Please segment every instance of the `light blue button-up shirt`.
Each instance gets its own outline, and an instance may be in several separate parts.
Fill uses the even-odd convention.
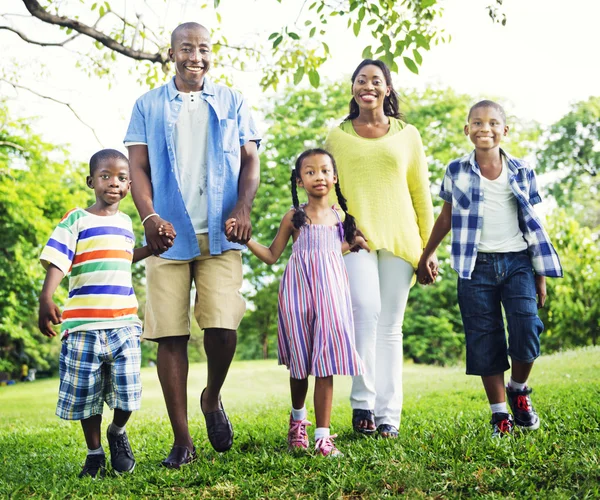
[[[177,233],[173,246],[160,257],[176,260],[188,260],[200,255],[195,232],[181,194],[176,175],[177,167],[173,131],[181,109],[182,101],[173,79],[166,84],[143,95],[136,101],[124,143],[147,143],[153,192],[153,203],[155,211],[164,219],[172,223]],[[205,78],[201,96],[209,105],[209,117],[207,155],[208,219],[209,246],[211,255],[217,255],[227,250],[245,248],[241,245],[227,241],[224,231],[224,222],[238,201],[238,185],[241,163],[241,147],[249,141],[260,141],[259,136],[249,109],[242,95],[228,87],[216,84]]]

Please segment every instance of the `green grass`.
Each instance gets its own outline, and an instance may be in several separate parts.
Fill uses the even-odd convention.
[[[103,482],[76,478],[85,457],[85,446],[79,424],[60,420],[54,416],[57,379],[0,388],[0,498],[167,497],[224,498],[379,498],[383,497],[436,498],[600,498],[600,390],[600,348],[590,348],[542,357],[538,360],[530,381],[535,390],[532,398],[543,421],[540,430],[529,434],[517,433],[508,439],[490,439],[489,412],[479,378],[465,376],[462,368],[439,368],[407,364],[404,371],[405,402],[399,440],[374,439],[354,434],[349,425],[351,414],[347,401],[350,379],[337,377],[332,428],[339,436],[336,442],[346,456],[340,460],[288,454],[285,440],[289,407],[287,371],[273,361],[234,362],[222,396],[235,429],[234,449],[225,454],[214,453],[208,442],[203,420],[197,402],[205,380],[206,365],[200,363],[191,367],[189,388],[191,429],[199,452],[199,461],[178,471],[164,469],[158,465],[170,448],[171,433],[155,369],[143,369],[143,409],[134,415],[127,428],[138,464],[133,474],[122,477],[108,476]],[[111,417],[107,408],[103,430]],[[309,419],[314,416],[309,406]]]

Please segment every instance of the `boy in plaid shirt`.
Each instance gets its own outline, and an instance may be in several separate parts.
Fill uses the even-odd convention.
[[[54,230],[40,258],[47,272],[40,298],[39,329],[47,337],[57,335],[51,325],[61,324],[60,385],[56,414],[63,419],[80,420],[88,449],[88,455],[79,477],[103,477],[105,473],[105,455],[101,443],[101,425],[104,402],[114,409],[114,417],[106,432],[114,472],[133,472],[135,461],[125,430],[125,426],[133,410],[140,409],[141,395],[140,365],[141,359],[140,341],[141,322],[137,314],[138,304],[132,287],[131,264],[152,255],[148,246],[134,249],[134,236],[131,219],[119,210],[119,202],[127,195],[130,186],[129,163],[123,153],[105,148],[92,156],[86,185],[95,191],[96,202],[86,209],[76,208],[69,211]],[[51,299],[63,277],[69,273],[69,295],[62,312]],[[166,251],[176,236],[171,224],[165,224],[158,230],[167,237],[169,243],[159,250]]]
[[[466,338],[466,373],[481,376],[492,413],[492,436],[500,436],[511,433],[515,424],[523,429],[533,430],[539,428],[540,420],[532,405],[527,381],[535,360],[540,354],[540,336],[543,326],[536,309],[543,307],[546,297],[545,277],[563,277],[558,256],[533,208],[540,201],[534,173],[530,166],[522,160],[512,157],[500,148],[501,139],[508,133],[505,113],[500,104],[485,100],[474,105],[469,112],[465,133],[476,147],[473,152],[450,163],[442,183],[440,196],[445,202],[422,256],[417,271],[419,282],[425,284],[432,283],[437,275],[438,265],[434,251],[451,229],[451,264],[458,274],[458,297]],[[510,368],[512,377],[504,388],[504,372]],[[508,346],[501,308],[505,311],[508,330]],[[505,391],[513,416],[508,412]]]

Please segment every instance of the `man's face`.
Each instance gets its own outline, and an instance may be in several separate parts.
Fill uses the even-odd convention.
[[[212,52],[212,48],[208,31],[201,27],[193,27],[184,29],[177,33],[173,42],[173,46],[169,50],[169,55],[171,59],[175,64],[176,70],[176,85],[178,89],[183,92],[192,92],[201,91],[203,84],[203,80],[210,67]]]

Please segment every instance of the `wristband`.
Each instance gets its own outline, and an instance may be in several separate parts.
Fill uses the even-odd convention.
[[[152,213],[148,215],[142,220],[142,225],[144,225],[147,220],[155,216],[160,217],[159,214],[156,213]]]

